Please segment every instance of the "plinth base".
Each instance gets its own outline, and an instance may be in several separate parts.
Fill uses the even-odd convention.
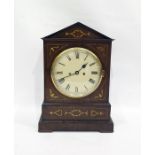
[[[97,120],[93,121],[91,120],[87,121],[81,120],[71,121],[67,120],[61,121],[48,120],[44,120],[41,118],[39,122],[39,127],[38,131],[41,132],[45,132],[62,131],[90,131],[107,132],[113,132],[113,124],[112,119],[106,121],[104,120]]]

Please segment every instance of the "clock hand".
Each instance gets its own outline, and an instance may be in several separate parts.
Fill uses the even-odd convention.
[[[80,71],[81,70],[86,67],[88,63],[85,64],[84,63],[78,71],[75,71],[75,73],[70,74],[66,76],[59,79],[59,81],[61,81],[68,77],[75,75],[78,75]]]
[[[75,74],[78,75],[80,71],[84,68],[86,68],[86,67],[88,63],[85,64],[84,63],[78,71],[75,71]]]
[[[86,67],[88,63],[87,63],[81,66],[83,67],[80,68],[86,68]]]
[[[58,81],[64,80],[64,79],[73,75],[75,75],[75,73],[71,74],[70,74],[66,76],[59,79]]]

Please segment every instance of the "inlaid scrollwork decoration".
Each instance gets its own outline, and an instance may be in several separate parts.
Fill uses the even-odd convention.
[[[49,96],[54,99],[59,98],[52,90],[53,89],[49,89]]]
[[[50,57],[53,52],[61,51],[65,46],[66,48],[67,44],[48,44],[49,53],[48,53]]]
[[[65,115],[70,115],[74,117],[78,117],[82,115],[84,115],[88,116],[88,111],[82,111],[79,109],[74,109],[68,112],[65,112]]]
[[[57,45],[50,48],[49,56],[50,54],[51,56],[51,53],[55,51],[55,50],[59,48],[59,46]]]
[[[63,116],[63,110],[61,109],[59,109],[55,111],[51,111],[50,113],[51,115],[55,115],[61,117],[59,116]]]
[[[93,110],[90,112],[90,116],[94,117],[99,116],[101,116],[105,114],[101,111],[97,111]]]
[[[95,99],[103,99],[104,95],[104,93],[102,89],[95,97]]]
[[[85,37],[90,35],[90,32],[85,32],[79,29],[76,29],[71,32],[66,32],[65,35],[68,36],[72,36],[74,38],[80,38]]]
[[[61,117],[65,116],[78,117],[85,116],[90,117],[88,116],[92,117],[103,116],[105,113],[103,111],[97,110],[87,110],[73,109],[69,111],[66,111],[62,109],[59,109],[51,111],[50,110],[49,114],[54,116]]]

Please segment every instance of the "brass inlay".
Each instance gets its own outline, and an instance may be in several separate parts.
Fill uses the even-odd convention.
[[[90,116],[94,117],[98,116],[102,116],[104,113],[99,111],[91,110],[90,115]]]
[[[102,70],[101,73],[102,77],[105,77],[105,70]]]
[[[94,97],[97,99],[102,99],[104,95],[104,93],[102,89],[99,94]]]
[[[49,54],[50,56],[52,52],[56,52],[54,51],[60,47],[58,46],[54,46],[50,48]]]
[[[103,116],[104,114],[105,113],[101,111],[91,110],[89,113],[87,109],[87,111],[83,111],[79,109],[74,109],[70,111],[63,111],[62,109],[58,109],[58,110],[48,112],[51,114],[49,115],[55,115],[59,117],[63,117],[64,116],[69,115],[73,117],[79,117],[83,115],[84,116],[96,117],[97,116]]]
[[[50,97],[56,99],[54,98],[58,98],[58,96],[51,90],[53,89],[49,89],[49,93]]]
[[[66,46],[68,45],[66,44],[48,44],[49,47],[50,45],[49,52],[49,56],[54,52],[59,51],[57,50],[61,50]]]
[[[52,110],[50,113],[51,115],[55,115],[61,117],[59,116],[63,116],[63,113],[62,109],[60,109],[53,112]]]
[[[71,36],[75,38],[81,38],[85,36],[89,36],[91,34],[88,32],[83,32],[83,31],[79,29],[75,29],[77,30],[73,30],[72,32],[66,32],[65,35],[67,36]]]
[[[79,109],[75,109],[68,112],[65,112],[65,115],[69,115],[68,114],[74,117],[78,117],[82,115],[86,115],[87,116],[88,115],[88,111],[82,111]]]

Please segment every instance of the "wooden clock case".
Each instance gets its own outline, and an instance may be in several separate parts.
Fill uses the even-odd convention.
[[[42,106],[42,112],[41,117],[39,123],[39,129],[38,127],[39,132],[65,131],[90,131],[109,132],[113,132],[113,124],[112,120],[110,116],[111,106],[109,102],[109,91],[110,71],[111,47],[113,39],[110,38],[82,24],[78,22],[53,34],[50,35],[43,38],[44,48],[44,100]],[[82,47],[88,49],[97,55],[101,62],[103,69],[103,75],[102,80],[99,86],[96,91],[89,95],[85,97],[78,99],[70,98],[63,95],[59,93],[52,82],[50,73],[51,69],[51,65],[56,56],[66,49],[72,47]]]

